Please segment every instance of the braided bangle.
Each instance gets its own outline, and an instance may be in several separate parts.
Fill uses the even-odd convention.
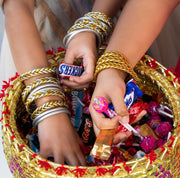
[[[70,115],[70,113],[68,109],[64,107],[59,107],[57,108],[51,109],[46,111],[41,114],[38,115],[33,121],[33,125],[37,130],[37,127],[39,123],[40,122],[48,117],[49,117],[56,114],[62,113],[66,113],[66,114]]]
[[[52,84],[56,86],[58,85],[57,82],[58,84],[58,80],[56,78],[52,77],[45,77],[38,79],[34,81],[27,86],[26,87],[23,91],[22,94],[22,98],[23,102],[25,102],[27,97],[31,92],[33,90],[37,87],[41,85],[49,84]],[[51,85],[47,85],[49,86]]]
[[[68,106],[65,101],[59,101],[61,100],[57,101],[50,101],[37,108],[36,109],[32,114],[31,116],[33,120],[34,119],[40,114],[41,114],[46,111],[54,108],[60,107],[64,107],[68,108]]]
[[[95,33],[96,36],[98,40],[98,44],[99,46],[108,39],[108,38],[111,33],[113,27],[113,23],[110,17],[109,17],[103,13],[97,12],[92,12],[84,15],[84,17],[82,17],[76,20],[74,24],[67,33],[67,34],[64,38],[63,43],[65,44],[66,48],[72,37],[79,33],[83,31],[89,31]]]
[[[29,112],[31,112],[32,108],[31,110],[31,104],[32,104],[34,100],[44,97],[49,96],[57,96],[61,98],[63,100],[65,100],[65,96],[63,92],[59,90],[55,89],[56,90],[51,90],[55,88],[49,89],[51,88],[46,88],[46,89],[38,91],[35,93],[34,93],[28,97],[26,103],[25,102],[26,110]]]
[[[129,73],[137,82],[138,78],[131,65],[128,61],[126,56],[119,52],[113,51],[109,51],[111,52],[107,52],[101,56],[98,60],[97,64],[96,65],[95,74],[94,72],[94,77],[96,80],[98,73],[99,75],[99,72],[105,69],[114,68],[114,69],[118,69],[124,71],[128,73]]]
[[[55,68],[43,67],[45,68],[41,68],[35,69],[31,71],[25,73],[21,75],[20,76],[20,80],[22,80],[23,81],[35,76],[45,74],[56,74],[56,69]]]
[[[111,18],[104,13],[100,12],[90,12],[84,15],[85,17],[88,16],[89,16],[95,19],[102,21],[106,23],[112,28],[113,28],[113,22]]]

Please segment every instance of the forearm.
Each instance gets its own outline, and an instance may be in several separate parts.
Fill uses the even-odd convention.
[[[116,26],[113,33],[106,51],[117,51],[121,52],[127,56],[130,63],[134,66],[137,62],[144,54],[150,46],[160,32],[169,16],[178,3],[178,1],[160,0],[146,0],[142,1],[138,0],[129,0],[125,6],[123,10]]]
[[[111,17],[114,17],[117,13],[124,1],[125,0],[96,0],[93,7],[92,11],[97,11],[102,12]]]
[[[44,48],[39,35],[34,19],[34,1],[32,0],[20,0],[16,1],[12,0],[6,0],[4,5],[5,17],[5,25],[12,54],[15,64],[19,74],[29,71],[33,69],[47,66],[48,64]]]
[[[41,41],[40,36],[35,23],[34,18],[34,1],[32,0],[20,0],[16,1],[12,0],[8,0],[4,1],[6,2],[4,6],[5,14],[5,21],[6,29],[11,50],[14,62],[16,66],[18,73],[20,74],[39,68],[46,67],[48,66],[48,62],[44,48],[44,47]],[[52,96],[47,96],[49,97],[44,97],[38,100],[36,100],[36,105],[41,105],[50,100],[58,100],[59,98],[60,97]],[[39,78],[47,76],[51,76],[51,74],[43,74],[45,75],[36,76],[31,78],[25,81],[26,86],[36,79]]]

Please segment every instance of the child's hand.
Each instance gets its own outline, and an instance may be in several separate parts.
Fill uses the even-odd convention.
[[[125,73],[119,70],[115,69],[106,69],[102,71],[98,74],[96,85],[92,98],[92,99],[97,96],[101,96],[106,98],[109,103],[113,103],[115,110],[118,115],[112,118],[113,119],[108,119],[102,114],[97,112],[92,106],[92,101],[89,108],[93,121],[94,128],[96,135],[98,135],[101,128],[102,129],[111,129],[116,128],[119,123],[120,119],[122,121],[120,122],[128,123],[129,121],[129,116],[127,108],[124,102],[124,97],[126,88],[124,83]],[[116,143],[122,140],[122,135],[123,134],[118,133],[116,134],[115,134],[113,142]],[[128,132],[123,137],[125,136],[129,137],[128,136],[132,133]]]
[[[85,165],[85,159],[80,149],[79,141],[78,136],[70,122],[69,118],[66,114],[62,113],[63,114],[57,114],[50,117],[40,122],[38,126],[38,133],[40,144],[40,155],[45,158],[52,157],[54,157],[54,161],[58,163],[64,164],[64,162],[70,165],[76,166],[77,165]]]
[[[95,65],[97,58],[96,41],[96,37],[93,33],[89,32],[81,32],[73,37],[70,42],[68,46],[64,62],[68,64],[73,64],[75,58],[82,59],[83,63],[84,71],[80,77],[76,76],[72,76],[68,79],[70,80],[61,80],[61,83],[65,86],[76,89],[86,88],[93,79],[94,69],[95,69]]]

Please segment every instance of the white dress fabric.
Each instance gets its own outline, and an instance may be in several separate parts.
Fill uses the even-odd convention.
[[[17,71],[12,57],[10,49],[9,44],[6,33],[5,31],[4,34],[2,44],[0,59],[0,83],[1,81],[0,86],[1,86],[4,80],[7,81],[10,77],[15,76],[15,74]]]

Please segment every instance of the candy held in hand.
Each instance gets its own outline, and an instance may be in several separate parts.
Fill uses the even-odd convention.
[[[110,118],[115,117],[113,116],[117,115],[114,110],[109,109],[107,100],[103,97],[98,96],[96,97],[95,97],[92,104],[94,109],[98,112],[100,113],[104,113]]]
[[[64,77],[69,78],[71,76],[80,76],[82,74],[83,70],[83,66],[69,65],[62,62],[62,63],[59,64],[59,77]]]
[[[136,84],[134,80],[133,79],[129,81],[126,85],[126,92],[124,98],[125,105],[126,105],[128,109],[130,108],[137,98],[141,97],[142,95],[143,97],[143,93],[142,92]],[[115,110],[113,105],[112,102],[109,106],[110,109],[114,111]]]
[[[108,105],[107,100],[103,97],[95,97],[95,100],[93,102],[93,104],[92,104],[95,110],[96,110],[97,108],[98,112],[103,112],[103,110],[105,114],[110,118],[111,118],[117,115],[116,112],[109,108]],[[128,124],[125,124],[120,121],[119,120],[120,124],[121,124],[127,129],[130,131],[132,131],[134,134],[142,139],[144,138],[132,127],[132,126],[127,123]],[[100,104],[100,108],[99,106]]]
[[[103,97],[98,96],[94,98],[92,104],[95,110],[100,113],[105,112],[108,108],[108,104],[107,100]]]

